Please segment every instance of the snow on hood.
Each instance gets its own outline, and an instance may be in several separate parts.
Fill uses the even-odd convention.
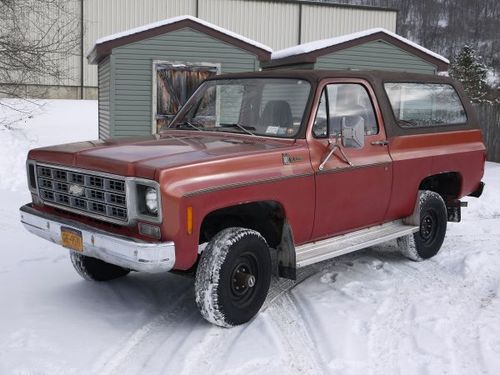
[[[384,33],[401,41],[406,44],[449,64],[449,60],[442,56],[411,41],[399,35],[382,28],[373,28],[362,31],[331,38],[314,41],[306,43],[273,52],[271,56],[272,60],[285,58],[288,57],[307,53],[329,47],[354,40],[380,32]]]
[[[234,38],[269,52],[273,50],[268,46],[216,25],[196,17],[188,15],[183,15],[155,22],[120,32],[97,39],[95,43],[89,51],[87,55],[98,45],[106,42],[142,32],[159,27],[167,25],[186,20],[189,20],[210,28]]]

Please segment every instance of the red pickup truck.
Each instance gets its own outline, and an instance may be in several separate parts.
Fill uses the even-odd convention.
[[[69,248],[74,267],[85,279],[103,281],[125,276],[131,271],[158,272],[174,271],[194,275],[196,302],[203,317],[216,325],[229,326],[246,323],[258,312],[266,297],[272,274],[293,279],[298,268],[399,237],[403,254],[416,261],[437,255],[445,236],[447,221],[460,221],[461,197],[482,195],[485,149],[474,112],[460,85],[446,77],[402,73],[282,70],[217,76],[203,83],[163,132],[142,138],[82,142],[30,150],[27,162],[28,183],[33,202],[21,207],[21,221],[30,232]]]

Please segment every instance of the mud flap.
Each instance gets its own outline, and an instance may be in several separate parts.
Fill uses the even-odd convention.
[[[447,210],[448,222],[457,222],[457,223],[461,221],[461,207],[467,207],[467,202],[462,202],[459,200],[453,200],[455,201],[447,202],[446,206]]]
[[[291,228],[287,221],[284,222],[281,241],[277,248],[278,268],[278,276],[286,279],[296,280],[296,258],[294,242],[293,235]]]
[[[423,193],[423,191],[419,190],[417,194],[417,197],[413,212],[410,216],[403,218],[403,222],[405,225],[420,226],[420,207],[421,197]]]
[[[476,190],[469,194],[469,196],[473,197],[478,198],[482,195],[484,188],[485,185],[484,182],[481,181],[476,189]]]

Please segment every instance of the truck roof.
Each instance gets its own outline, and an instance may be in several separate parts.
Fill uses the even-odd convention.
[[[269,70],[253,72],[235,73],[224,74],[212,77],[210,80],[224,79],[229,78],[235,79],[240,78],[251,78],[266,77],[271,78],[275,77],[284,78],[292,78],[303,79],[311,81],[319,81],[326,78],[361,78],[370,81],[391,81],[418,82],[449,83],[455,83],[455,81],[447,76],[401,72],[384,71],[376,70],[369,71],[341,70],[313,70],[309,69],[305,70],[291,69],[278,69],[274,70]]]
[[[250,78],[289,78],[305,80],[309,81],[314,86],[322,80],[332,78],[346,78],[363,79],[370,83],[376,95],[378,103],[382,112],[386,133],[388,138],[396,136],[421,134],[452,131],[461,131],[479,128],[479,124],[474,110],[460,83],[447,76],[386,71],[318,70],[277,69],[257,72],[234,73],[215,76],[207,80],[239,79]],[[467,123],[439,126],[413,127],[414,128],[400,126],[396,120],[390,103],[383,85],[386,82],[438,83],[453,85],[461,101],[466,112]],[[297,136],[305,136],[305,128]]]

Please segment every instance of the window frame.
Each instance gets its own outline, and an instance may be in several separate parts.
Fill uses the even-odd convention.
[[[152,77],[151,84],[152,82],[151,99],[151,126],[152,134],[160,134],[163,130],[157,128],[157,121],[156,116],[157,114],[158,100],[157,96],[158,92],[158,75],[157,77],[158,66],[163,65],[169,65],[173,66],[178,65],[182,65],[198,67],[215,68],[216,70],[216,76],[220,75],[222,71],[221,68],[221,63],[215,62],[198,62],[171,60],[167,60],[153,59],[151,69]],[[177,114],[181,111],[183,106],[181,106],[178,112],[173,116],[172,121],[177,117]],[[193,93],[193,94],[197,91],[198,87]],[[169,128],[167,126],[165,129]]]
[[[302,113],[301,120],[296,132],[294,135],[286,136],[282,136],[256,133],[255,136],[260,137],[266,137],[276,139],[291,140],[304,138],[303,132],[310,117],[310,110],[314,97],[316,87],[315,82],[305,77],[291,77],[275,76],[270,77],[250,76],[235,79],[244,81],[249,80],[261,80],[267,83],[271,80],[292,81],[300,81],[305,82],[308,86],[308,92]],[[169,125],[162,131],[166,131],[172,129],[172,125],[178,121],[182,117],[186,115],[196,107],[195,111],[197,111],[200,103],[193,103],[195,99],[199,94],[204,85],[215,82],[214,87],[218,86],[218,81],[226,81],[234,80],[235,78],[220,76],[215,76],[204,81],[200,85],[188,100],[177,113]],[[226,133],[239,134],[240,133],[227,130]],[[204,131],[213,131],[208,129],[201,129]]]
[[[424,129],[441,129],[449,127],[464,126],[469,126],[469,116],[466,105],[464,102],[464,100],[457,89],[453,83],[449,82],[418,81],[406,80],[383,80],[382,83],[383,94],[384,94],[387,101],[390,112],[393,116],[394,122],[398,128],[405,130]],[[462,107],[464,114],[465,118],[465,122],[459,122],[439,124],[429,125],[421,125],[415,126],[405,125],[401,124],[401,119],[395,115],[394,109],[391,101],[386,89],[385,84],[411,84],[434,85],[443,85],[450,86],[455,93]]]
[[[369,87],[365,81],[342,80],[336,79],[338,80],[327,81],[320,85],[319,86],[321,93],[318,100],[318,106],[316,106],[316,112],[313,119],[311,129],[311,134],[314,139],[322,140],[330,138],[330,115],[329,96],[327,87],[331,85],[358,85],[362,87],[369,98],[377,128],[377,132],[373,134],[364,134],[365,137],[379,136],[381,132],[381,124],[378,117],[380,111],[380,107],[377,102],[374,101],[374,97],[371,92]],[[327,132],[326,136],[319,137],[314,134],[314,127],[319,109],[319,106],[323,93],[325,93],[326,100],[327,120]]]
[[[328,92],[325,85],[322,89],[319,99],[318,105],[316,109],[316,114],[315,114],[311,130],[311,132],[314,138],[319,139],[328,139],[329,137],[329,107]],[[316,136],[314,132],[314,127],[318,116],[319,110],[321,103],[321,98],[325,95],[326,117],[326,135],[324,136]]]

